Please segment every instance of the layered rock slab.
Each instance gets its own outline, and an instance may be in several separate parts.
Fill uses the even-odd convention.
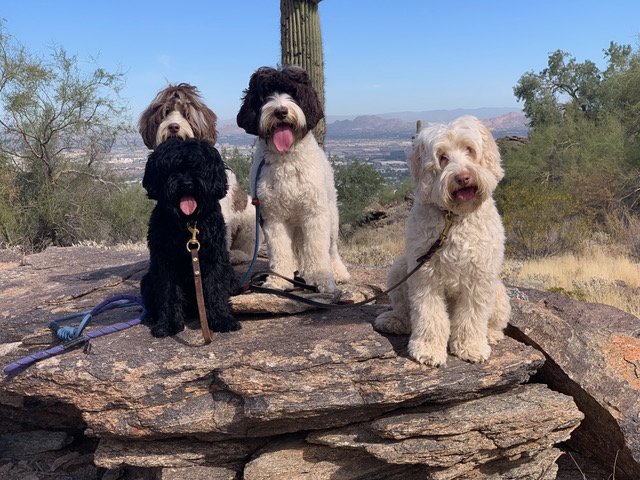
[[[523,289],[530,301],[513,301],[511,325],[508,334],[540,350],[547,359],[537,378],[554,389],[572,396],[585,417],[569,443],[572,448],[586,455],[596,457],[617,478],[640,479],[640,319],[611,306],[579,302],[564,296]]]

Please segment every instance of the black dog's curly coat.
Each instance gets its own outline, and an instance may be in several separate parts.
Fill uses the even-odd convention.
[[[195,223],[199,233],[197,238],[201,246],[199,254],[208,324],[211,330],[223,332],[240,329],[240,324],[233,318],[228,300],[235,286],[235,275],[230,263],[225,241],[225,224],[218,201],[226,195],[227,184],[224,164],[218,151],[207,141],[192,139],[185,140],[169,139],[157,147],[147,160],[143,183],[149,197],[157,201],[150,218],[147,238],[150,255],[150,266],[141,283],[141,293],[147,309],[145,323],[151,325],[151,332],[156,338],[176,334],[184,329],[184,318],[198,318],[191,256],[186,245],[191,236],[186,226]]]

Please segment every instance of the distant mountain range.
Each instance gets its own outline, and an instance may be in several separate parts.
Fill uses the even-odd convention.
[[[520,136],[527,136],[528,131],[527,120],[522,112],[512,108],[480,108],[472,109],[438,110],[415,112],[402,112],[355,116],[327,116],[327,139],[369,138],[380,139],[407,138],[415,133],[417,120],[421,120],[424,127],[432,123],[448,122],[462,115],[474,115],[484,122],[496,138],[513,135]],[[254,138],[247,135],[233,123],[219,126],[220,140],[232,143],[250,143]]]
[[[451,111],[407,112],[400,114],[402,118],[398,118],[392,114],[359,116],[351,120],[338,120],[327,124],[327,138],[390,138],[407,137],[415,133],[417,120],[422,120],[423,128],[432,123],[448,122],[462,115],[473,114],[482,120],[493,133],[496,138],[511,135],[526,136],[528,131],[527,120],[522,112],[514,111],[509,111],[496,116],[491,116],[491,111],[497,109],[482,109],[483,112],[462,110]]]

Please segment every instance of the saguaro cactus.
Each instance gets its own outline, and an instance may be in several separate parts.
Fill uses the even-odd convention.
[[[318,8],[318,3],[322,0],[280,0],[281,18],[281,65],[299,65],[307,71],[316,90],[324,109],[324,66],[322,40]],[[324,118],[317,125],[314,130],[314,134],[319,144],[324,145],[326,127]]]

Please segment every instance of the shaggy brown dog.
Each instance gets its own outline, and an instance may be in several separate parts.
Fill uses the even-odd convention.
[[[185,83],[181,83],[177,85],[171,85],[159,92],[151,103],[142,114],[139,120],[139,131],[146,146],[152,150],[168,138],[175,137],[183,139],[196,138],[209,141],[214,145],[217,139],[217,133],[216,128],[217,118],[214,112],[203,103],[196,87]]]

